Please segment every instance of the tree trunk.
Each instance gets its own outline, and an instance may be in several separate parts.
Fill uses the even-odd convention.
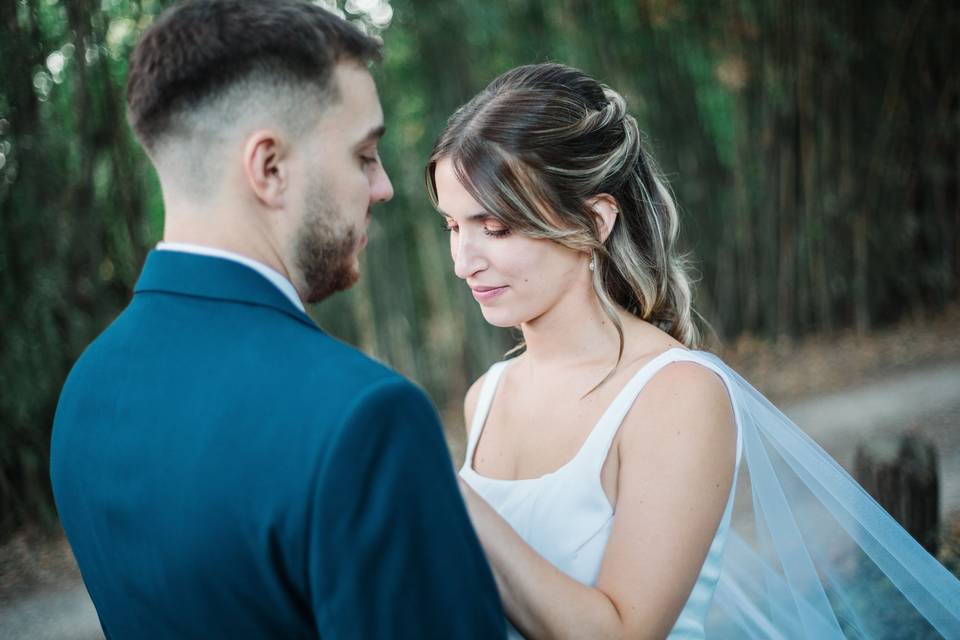
[[[898,441],[883,439],[866,441],[857,448],[854,464],[854,475],[861,485],[930,553],[936,557],[938,546],[939,514],[939,486],[938,459],[936,448],[930,440],[918,434],[909,433],[900,437]]]

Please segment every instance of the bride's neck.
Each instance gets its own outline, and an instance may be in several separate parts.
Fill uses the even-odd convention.
[[[525,357],[531,365],[552,367],[599,361],[614,363],[617,359],[620,343],[618,333],[612,321],[603,310],[599,300],[592,289],[582,295],[562,300],[548,311],[534,320],[521,325],[525,343]]]

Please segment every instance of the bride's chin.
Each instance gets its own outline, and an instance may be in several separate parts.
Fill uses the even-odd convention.
[[[481,307],[481,310],[485,320],[489,324],[501,328],[511,328],[519,325],[520,321],[513,317],[505,313],[501,310],[488,309]]]

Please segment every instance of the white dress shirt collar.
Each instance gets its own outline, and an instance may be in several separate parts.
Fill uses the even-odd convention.
[[[300,310],[305,313],[305,309],[292,283],[280,273],[260,262],[239,254],[229,251],[197,244],[176,242],[161,242],[156,245],[156,250],[174,251],[202,255],[230,260],[241,264],[254,270],[270,281],[274,285]]]

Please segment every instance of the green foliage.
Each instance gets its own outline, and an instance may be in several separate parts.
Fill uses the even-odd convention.
[[[500,72],[519,64],[556,59],[584,68],[626,95],[682,203],[686,241],[701,264],[697,305],[720,334],[794,335],[855,324],[862,329],[941,305],[956,296],[960,271],[960,171],[960,88],[953,66],[960,40],[960,9],[949,2],[837,2],[777,3],[761,0],[714,4],[685,0],[506,0],[495,2],[392,0],[393,20],[382,30],[387,58],[376,70],[389,131],[381,151],[396,188],[395,201],[376,209],[361,284],[316,308],[318,322],[422,383],[456,423],[459,402],[471,381],[513,344],[511,335],[486,326],[466,288],[452,273],[446,238],[423,189],[423,162],[448,116]],[[157,179],[124,124],[123,87],[127,57],[141,30],[169,3],[162,0],[10,0],[0,5],[0,320],[0,530],[52,517],[46,480],[49,432],[58,392],[72,361],[127,301],[145,255],[162,233],[162,206]]]
[[[149,171],[124,125],[120,86],[123,62],[130,48],[110,49],[106,43],[110,21],[93,2],[30,2],[24,0],[0,6],[3,125],[0,142],[5,157],[0,173],[0,310],[4,336],[0,349],[0,508],[0,530],[7,530],[31,519],[53,522],[47,478],[49,431],[57,396],[66,372],[88,342],[108,323],[128,298],[149,241],[145,224],[143,176]]]

